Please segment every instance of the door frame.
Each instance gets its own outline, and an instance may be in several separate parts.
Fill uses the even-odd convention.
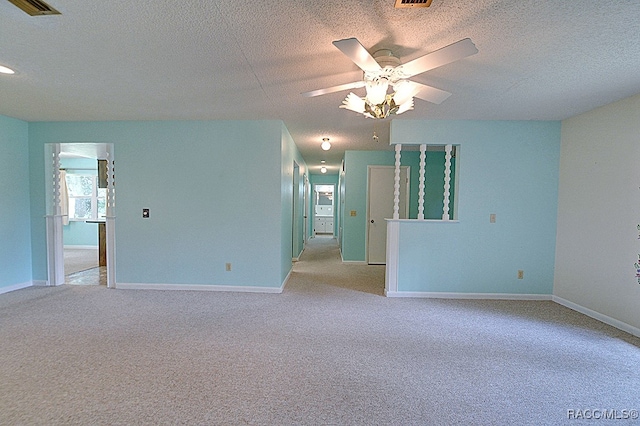
[[[46,246],[47,260],[47,286],[57,286],[65,283],[64,263],[63,218],[60,193],[60,156],[63,145],[72,145],[77,143],[72,142],[68,143],[48,143],[44,145],[45,165]],[[107,192],[105,226],[106,236],[107,276],[107,288],[116,288],[115,233],[115,189],[114,148],[113,143],[78,142],[77,144],[92,145],[102,153],[95,158],[107,160],[108,164]]]
[[[311,216],[311,229],[313,230],[312,235],[314,239],[316,236],[315,228],[316,208],[317,205],[316,194],[317,193],[316,188],[318,186],[329,186],[333,187],[332,194],[333,198],[332,207],[332,211],[333,225],[331,233],[331,237],[335,238],[336,218],[336,184],[332,183],[313,183],[311,190],[311,196],[312,200],[311,205],[312,209]]]
[[[303,239],[303,251],[309,239],[309,209],[310,211],[309,201],[311,192],[311,188],[310,184],[309,179],[306,173],[303,176]]]

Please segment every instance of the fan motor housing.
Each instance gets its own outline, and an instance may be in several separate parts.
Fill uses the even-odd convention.
[[[399,58],[395,57],[392,52],[388,49],[382,49],[377,51],[372,55],[378,64],[383,68],[388,68],[386,67],[395,68],[401,64]]]

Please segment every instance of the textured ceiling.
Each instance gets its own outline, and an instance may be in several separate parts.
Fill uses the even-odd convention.
[[[330,42],[355,36],[368,50],[390,49],[405,62],[469,36],[480,53],[417,76],[413,80],[452,92],[452,96],[438,106],[416,99],[415,108],[397,119],[563,119],[640,92],[640,3],[636,0],[618,0],[613,2],[497,0],[434,0],[429,9],[393,9],[394,0],[346,0],[338,1],[264,0],[246,3],[235,0],[156,0],[147,2],[48,0],[63,15],[30,17],[5,0],[0,0],[0,64],[15,68],[17,75],[0,75],[0,114],[30,121],[213,119],[282,119],[312,170],[317,170],[322,158],[337,169],[344,149],[388,149],[389,120],[377,121],[338,108],[348,91],[311,98],[302,97],[299,93],[359,80],[363,73]],[[334,146],[328,153],[320,150],[321,137],[329,137]],[[374,130],[380,137],[377,142],[372,139]]]

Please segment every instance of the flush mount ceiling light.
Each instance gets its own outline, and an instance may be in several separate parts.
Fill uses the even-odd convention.
[[[321,172],[321,173],[325,174],[327,172],[327,168],[324,166],[322,166],[320,170]]]
[[[7,74],[15,74],[15,71],[7,67],[0,65],[0,73]]]
[[[409,78],[427,71],[472,55],[479,51],[471,40],[467,38],[415,59],[404,64],[387,49],[380,50],[371,55],[355,37],[332,42],[335,46],[354,62],[364,73],[363,80],[308,92],[301,95],[311,97],[346,90],[366,87],[366,96],[362,97],[350,92],[339,107],[363,114],[367,117],[377,119],[383,119],[393,114],[397,115],[412,109],[414,97],[434,103],[439,104],[449,97],[451,93],[429,86],[411,81]]]
[[[322,139],[323,141],[321,145],[321,148],[326,151],[330,149],[331,147],[331,145],[328,137],[327,139],[326,137]]]

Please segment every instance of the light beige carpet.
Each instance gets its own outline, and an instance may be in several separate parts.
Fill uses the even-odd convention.
[[[619,417],[640,409],[640,339],[549,301],[389,299],[381,296],[384,268],[341,264],[335,241],[311,240],[282,294],[260,294],[181,291],[111,290],[98,286],[33,287],[0,295],[0,425],[490,425],[543,425],[586,424],[568,417],[579,410],[615,410]],[[595,422],[620,425],[637,424],[637,418]]]

